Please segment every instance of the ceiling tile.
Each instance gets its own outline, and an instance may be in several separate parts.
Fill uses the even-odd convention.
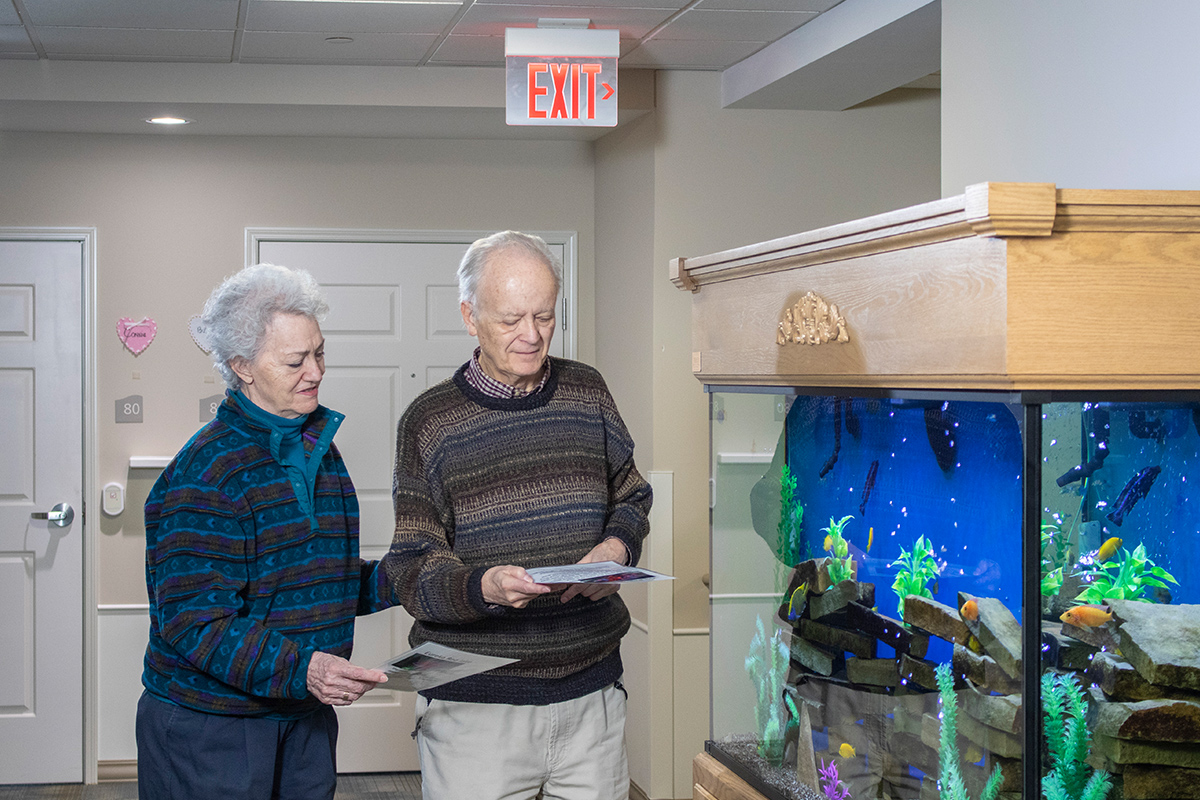
[[[437,3],[340,3],[318,2],[279,2],[272,0],[250,0],[246,23],[246,31],[324,32],[421,33],[441,33],[443,29],[462,8],[459,2]]]
[[[655,36],[655,40],[695,39],[731,41],[755,41],[761,43],[771,42],[798,27],[812,18],[812,14],[766,11],[699,10],[693,9],[681,14]]]
[[[37,30],[43,47],[49,57],[116,59],[178,61],[196,60],[207,61],[230,61],[234,37],[233,31],[208,31],[140,30],[117,28],[42,27]]]
[[[812,6],[829,5],[828,3],[817,3],[812,0],[701,0],[694,8],[704,10],[734,10],[775,11],[799,13],[806,13],[815,18],[823,9]]]
[[[238,0],[90,0],[86,2],[65,2],[61,0],[23,0],[32,25],[40,26],[177,29],[202,30],[235,30],[238,16]]]
[[[239,60],[244,63],[264,63],[380,64],[415,65],[438,37],[431,34],[356,33],[350,43],[326,43],[324,33],[270,32],[248,31],[243,35]]]
[[[630,68],[679,69],[723,69],[749,56],[763,47],[764,42],[750,42],[699,40],[661,40],[657,38],[646,42],[619,60],[621,66]]]
[[[0,2],[0,26],[21,25],[22,23],[20,17],[17,13],[15,7],[10,3]]]
[[[644,9],[657,8],[677,10],[688,4],[689,0],[604,0],[603,4],[605,8],[639,8]],[[596,0],[545,0],[541,5],[562,6],[576,8],[582,6],[596,6]],[[486,4],[509,5],[540,5],[534,0],[486,0]],[[573,13],[567,17],[583,15]],[[540,16],[551,16],[546,13]]]
[[[622,38],[641,38],[673,13],[670,9],[618,8],[590,6],[548,6],[485,4],[477,3],[471,7],[453,29],[453,34],[494,35],[503,35],[505,27],[535,27],[539,18],[590,18],[593,27],[607,29],[619,28]]]
[[[7,57],[31,54],[36,58],[36,52],[23,26],[0,25],[0,55]]]
[[[452,35],[443,41],[429,61],[430,64],[440,64],[470,65],[490,64],[499,65],[505,63],[504,44],[504,36]]]

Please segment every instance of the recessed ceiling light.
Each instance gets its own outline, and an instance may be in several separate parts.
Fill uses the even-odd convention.
[[[176,117],[164,116],[151,118],[144,120],[148,123],[160,125],[165,125],[169,126],[190,124],[192,120]]]
[[[354,41],[352,37],[346,36],[329,36],[331,37],[326,37],[324,41],[335,44],[341,44],[350,43]]]

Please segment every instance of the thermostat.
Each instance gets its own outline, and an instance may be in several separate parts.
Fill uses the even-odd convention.
[[[124,508],[124,496],[125,492],[124,487],[119,483],[114,482],[104,485],[102,492],[102,504],[103,512],[109,516],[116,516],[123,512]]]

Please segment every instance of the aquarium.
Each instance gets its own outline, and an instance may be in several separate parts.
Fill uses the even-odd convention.
[[[709,753],[769,798],[1048,798],[1052,800],[1130,800],[1200,796],[1200,595],[1193,571],[1200,570],[1200,508],[1190,489],[1200,476],[1200,397],[1177,393],[1075,396],[1051,393],[853,390],[710,386],[712,498],[711,583],[712,702]]]

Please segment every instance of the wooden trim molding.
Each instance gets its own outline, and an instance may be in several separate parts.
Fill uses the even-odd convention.
[[[1200,330],[1194,310],[1200,306],[1200,191],[1073,190],[1046,183],[983,183],[968,187],[963,195],[708,255],[672,260],[672,283],[692,293],[692,369],[696,378],[709,385],[996,390],[1001,391],[1200,390]]]

